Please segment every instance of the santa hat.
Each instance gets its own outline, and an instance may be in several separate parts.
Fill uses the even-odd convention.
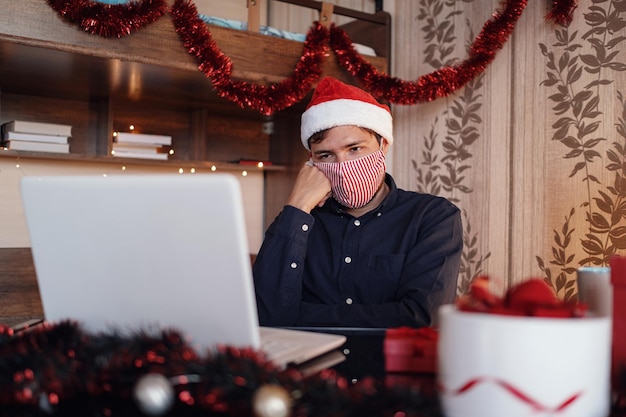
[[[353,125],[370,129],[382,136],[391,144],[393,140],[393,128],[391,113],[389,107],[378,102],[372,95],[357,87],[346,84],[332,77],[325,77],[318,83],[311,100],[302,116],[301,123],[301,140],[305,148],[310,150],[308,140],[313,134],[333,127],[349,125]]]

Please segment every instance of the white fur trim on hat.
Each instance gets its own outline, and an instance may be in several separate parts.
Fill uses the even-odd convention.
[[[339,126],[352,125],[370,129],[377,133],[386,139],[390,145],[393,141],[393,125],[391,113],[383,107],[359,100],[345,99],[335,99],[337,100],[327,101],[311,106],[303,113],[301,123],[301,140],[305,148],[310,150],[308,141],[311,136],[316,133],[330,128]]]

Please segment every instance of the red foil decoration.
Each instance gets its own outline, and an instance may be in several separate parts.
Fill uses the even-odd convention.
[[[33,417],[40,416],[87,417],[156,415],[198,417],[216,416],[231,417],[246,417],[255,415],[253,407],[255,394],[266,386],[277,386],[290,393],[292,402],[290,416],[320,416],[349,417],[401,415],[405,417],[439,417],[438,400],[433,396],[425,396],[410,385],[387,388],[370,378],[364,378],[350,386],[347,380],[333,369],[328,369],[306,376],[294,368],[280,369],[266,359],[264,353],[248,348],[221,346],[201,352],[195,352],[182,333],[172,329],[136,329],[132,332],[87,333],[78,322],[49,323],[15,335],[0,335],[0,417]],[[174,393],[174,403],[154,412],[141,414],[134,396],[136,384],[150,374],[157,374],[170,383]]]
[[[395,77],[390,77],[378,71],[355,51],[345,31],[337,27],[331,28],[331,48],[337,56],[340,64],[350,73],[361,81],[365,88],[378,98],[382,98],[396,104],[402,104],[409,105],[431,101],[446,96],[460,88],[485,70],[495,57],[497,51],[502,48],[527,4],[527,0],[507,1],[504,11],[494,14],[493,18],[485,24],[481,32],[475,39],[470,48],[469,57],[457,66],[444,67],[429,74],[419,77],[416,82],[404,81]]]
[[[233,63],[217,46],[205,24],[200,18],[194,4],[188,0],[177,0],[171,9],[176,30],[184,44],[190,54],[194,55],[199,64],[199,68],[212,82],[219,95],[228,99],[242,107],[249,107],[257,110],[265,115],[271,115],[276,111],[284,109],[303,99],[311,89],[313,84],[321,75],[323,61],[327,53],[327,46],[329,34],[327,29],[317,22],[309,31],[304,42],[303,53],[290,76],[281,82],[271,84],[267,86],[241,81],[233,80],[231,76]]]
[[[280,83],[263,85],[232,79],[232,61],[216,45],[206,24],[200,19],[196,8],[191,0],[176,0],[170,10],[176,30],[186,49],[197,60],[199,69],[209,78],[219,95],[243,107],[249,107],[267,115],[291,106],[304,98],[321,75],[323,63],[329,48],[336,54],[339,64],[360,81],[363,87],[379,98],[394,104],[412,105],[432,101],[455,92],[486,69],[507,40],[527,4],[527,0],[509,0],[503,3],[503,10],[494,14],[471,45],[468,58],[458,65],[445,67],[420,77],[415,81],[406,81],[381,73],[356,52],[346,32],[332,24],[330,30],[316,22],[307,35],[303,48],[303,52],[291,75]],[[79,25],[87,32],[107,37],[121,37],[156,20],[165,13],[165,0],[130,1],[126,4],[108,5],[89,0],[47,0],[51,7],[66,19]],[[573,11],[576,7],[576,0],[553,0],[551,10],[545,18],[561,25],[571,22]]]
[[[157,20],[166,13],[166,0],[151,0],[133,1],[126,4],[106,4],[90,0],[47,0],[48,4],[65,19],[79,26],[87,32],[105,37],[121,37],[129,34]]]
[[[551,10],[546,17],[547,20],[550,20],[560,25],[566,26],[570,24],[573,18],[573,13],[577,6],[577,0],[553,0]]]

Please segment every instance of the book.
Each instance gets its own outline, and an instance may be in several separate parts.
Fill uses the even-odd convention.
[[[26,141],[3,141],[3,146],[10,150],[27,151],[43,152],[60,153],[69,153],[69,144],[57,143],[36,142]]]
[[[152,159],[159,160],[167,160],[169,156],[167,153],[156,153],[136,151],[126,150],[113,150],[112,156],[116,157],[127,158]]]
[[[160,145],[154,144],[133,143],[119,142],[113,142],[112,147],[114,151],[120,150],[121,151],[134,151],[143,152],[156,153]]]
[[[158,153],[169,153],[172,148],[167,145],[148,144],[126,143],[120,143],[114,142],[112,145],[112,150],[117,151],[133,151],[137,152]]]
[[[116,143],[130,143],[143,144],[166,145],[172,145],[172,137],[167,135],[146,134],[125,132],[118,132],[116,138]]]
[[[70,125],[29,121],[17,120],[13,120],[2,125],[3,131],[26,133],[64,136],[71,137],[72,126]]]
[[[57,143],[61,143],[63,144],[68,143],[69,136],[48,135],[29,133],[25,133],[10,131],[4,131],[2,137],[4,141],[29,141],[36,142]]]

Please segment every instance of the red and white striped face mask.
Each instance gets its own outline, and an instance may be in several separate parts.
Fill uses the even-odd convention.
[[[348,208],[355,209],[363,207],[371,200],[383,181],[386,169],[385,156],[383,150],[379,150],[360,158],[341,162],[316,162],[313,164],[324,173],[330,181],[333,196],[339,203]]]

